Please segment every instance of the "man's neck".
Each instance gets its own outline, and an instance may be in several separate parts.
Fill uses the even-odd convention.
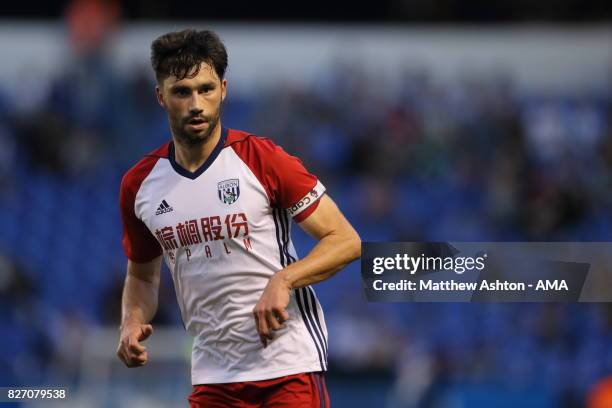
[[[196,171],[209,157],[217,144],[221,136],[221,122],[219,121],[215,129],[209,139],[205,143],[194,145],[184,144],[177,142],[177,138],[173,137],[175,149],[175,160],[180,166],[189,171],[192,172]]]

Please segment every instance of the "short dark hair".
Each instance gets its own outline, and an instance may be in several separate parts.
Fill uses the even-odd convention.
[[[151,49],[151,62],[158,84],[166,78],[172,75],[180,79],[197,75],[202,62],[206,62],[212,66],[219,78],[223,80],[228,63],[227,51],[219,37],[215,32],[208,30],[201,30],[188,29],[178,32],[170,32],[159,37],[152,42]]]

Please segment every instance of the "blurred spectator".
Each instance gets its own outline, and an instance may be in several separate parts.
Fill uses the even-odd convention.
[[[603,379],[593,386],[588,395],[587,404],[587,408],[612,408],[612,377],[608,377]]]

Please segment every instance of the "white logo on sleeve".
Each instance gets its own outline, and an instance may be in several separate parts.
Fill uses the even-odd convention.
[[[297,203],[286,209],[292,217],[294,217],[302,212],[319,199],[321,195],[325,192],[325,188],[319,180],[311,191],[310,191],[301,199]]]

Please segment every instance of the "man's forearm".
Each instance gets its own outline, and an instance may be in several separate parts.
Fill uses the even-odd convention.
[[[322,238],[315,246],[306,257],[288,266],[277,273],[276,278],[281,279],[292,289],[307,286],[328,279],[352,261],[360,257],[361,253],[361,242],[357,233],[352,232],[339,234],[333,233]]]
[[[300,227],[318,241],[308,255],[301,260],[291,264],[276,273],[268,282],[262,294],[253,309],[253,314],[257,331],[264,347],[273,339],[272,332],[282,328],[284,322],[290,318],[287,308],[291,299],[291,290],[307,286],[328,279],[350,262],[361,256],[361,241],[357,233],[339,210],[333,201],[327,195],[323,195],[313,212],[300,222]]]
[[[157,309],[158,289],[158,282],[154,281],[146,281],[128,274],[125,281],[122,299],[122,313],[121,326],[134,323],[139,324],[148,323],[154,316]]]

